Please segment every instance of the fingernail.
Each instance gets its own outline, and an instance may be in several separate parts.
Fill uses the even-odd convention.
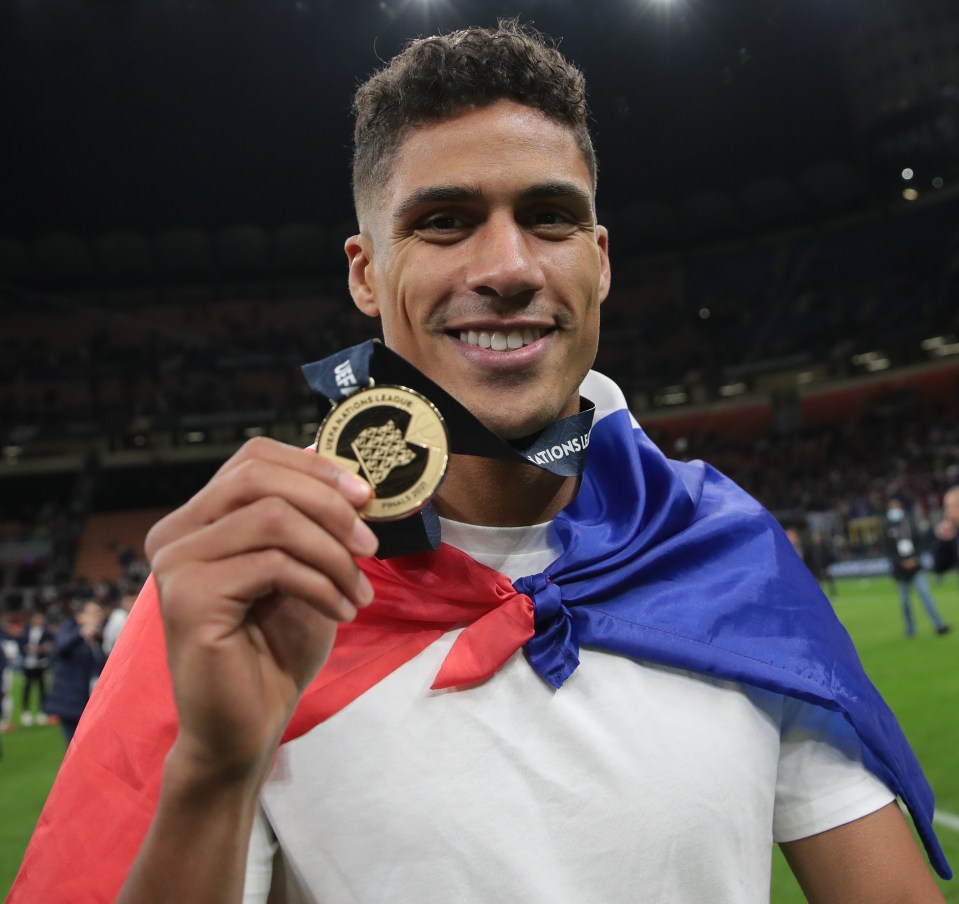
[[[371,604],[374,598],[374,590],[366,575],[361,570],[357,583],[357,598],[360,605],[365,606]]]
[[[344,596],[340,600],[339,608],[342,621],[349,622],[355,619],[357,612],[356,606],[348,599]]]
[[[368,556],[373,554],[378,547],[378,539],[371,529],[361,519],[356,519],[352,533],[352,546],[357,555]]]
[[[359,476],[344,470],[340,476],[340,486],[344,494],[348,497],[350,501],[356,504],[362,503],[369,499],[371,491],[369,483]]]

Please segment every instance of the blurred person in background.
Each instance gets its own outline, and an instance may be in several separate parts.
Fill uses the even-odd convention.
[[[30,616],[19,638],[24,678],[20,719],[21,725],[30,726],[35,721],[39,724],[46,724],[47,716],[44,708],[47,691],[47,673],[51,663],[51,656],[54,645],[54,636],[43,613],[35,610]],[[35,695],[38,700],[35,714],[31,704]]]
[[[887,504],[884,532],[885,550],[890,562],[893,577],[898,587],[904,622],[905,636],[912,637],[915,633],[915,624],[912,612],[911,597],[913,589],[917,593],[937,635],[945,635],[951,630],[941,617],[931,594],[927,580],[920,563],[920,533],[912,518],[908,516],[900,500],[892,498]]]
[[[804,560],[819,582],[827,587],[830,595],[835,595],[837,591],[836,582],[828,567],[835,562],[835,556],[830,538],[825,535],[821,530],[811,530],[809,542],[805,549]]]
[[[57,633],[52,656],[52,685],[46,701],[46,713],[58,716],[67,744],[71,741],[82,713],[89,699],[93,687],[106,659],[102,646],[102,629],[106,615],[99,603],[91,600],[83,603],[72,617],[64,620]]]
[[[959,567],[959,484],[948,489],[943,498],[943,518],[937,525],[935,529],[935,544],[933,549],[934,561],[934,569],[936,573],[942,574],[951,569]]]
[[[0,733],[4,733],[10,730],[11,726],[12,706],[12,690],[13,662],[18,653],[18,647],[15,640],[8,633],[4,623],[0,620]]]
[[[103,637],[102,648],[105,655],[109,655],[117,641],[131,609],[136,599],[135,593],[131,593],[128,589],[124,589],[119,599],[110,611],[103,628]]]
[[[793,526],[785,529],[786,534],[797,553],[815,577],[820,584],[828,584],[830,594],[836,594],[835,580],[828,571],[828,566],[834,562],[835,558],[829,541],[825,539],[821,531],[813,530],[806,539],[803,533],[798,527]]]

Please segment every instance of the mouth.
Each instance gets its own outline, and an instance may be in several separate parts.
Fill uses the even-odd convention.
[[[489,330],[460,330],[455,336],[462,342],[471,346],[501,352],[516,350],[535,343],[550,331],[545,329],[532,327],[505,331]]]

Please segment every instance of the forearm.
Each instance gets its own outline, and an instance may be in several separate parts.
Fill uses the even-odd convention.
[[[205,776],[174,748],[166,762],[160,799],[154,819],[118,899],[118,904],[152,904],[162,902],[215,904],[241,901],[250,836],[262,782],[259,776]]]

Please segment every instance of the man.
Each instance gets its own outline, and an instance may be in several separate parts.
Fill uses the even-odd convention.
[[[614,385],[589,371],[598,343],[600,307],[610,282],[607,232],[594,220],[595,162],[588,133],[582,75],[540,40],[509,23],[417,42],[358,91],[354,189],[360,232],[346,241],[352,298],[363,312],[381,319],[385,342],[469,409],[487,430],[518,445],[581,410],[580,385],[597,406],[585,472],[568,477],[523,461],[455,454],[434,506],[443,520],[443,547],[387,561],[372,558],[377,540],[356,513],[370,501],[370,485],[323,458],[263,440],[248,443],[193,500],[157,525],[146,541],[155,579],[135,606],[73,749],[72,761],[106,772],[93,732],[139,685],[113,677],[137,656],[142,669],[163,668],[150,620],[158,588],[172,689],[160,733],[131,703],[126,735],[163,739],[163,787],[158,799],[139,765],[123,766],[123,783],[108,782],[119,812],[147,811],[99,828],[121,848],[132,834],[138,850],[119,901],[311,901],[767,901],[771,839],[775,831],[812,901],[940,901],[937,890],[886,783],[862,767],[864,748],[843,718],[776,691],[780,651],[740,653],[734,619],[706,619],[724,638],[710,654],[692,610],[754,608],[763,625],[786,587],[812,581],[769,516],[712,470],[667,462],[635,428]],[[42,849],[68,833],[52,814],[42,819],[11,901],[29,900],[30,877],[49,866]],[[743,563],[751,547],[786,565],[786,582]],[[879,741],[875,766],[894,785],[897,780]],[[66,790],[54,793],[57,816],[71,809]],[[824,700],[826,691],[808,682],[806,700]]]
[[[135,594],[127,592],[125,587],[118,601],[114,604],[107,617],[103,627],[102,648],[104,654],[109,655],[113,648],[128,617],[136,598]]]
[[[912,611],[911,599],[912,591],[916,591],[936,634],[942,636],[949,633],[951,627],[944,622],[938,611],[920,562],[919,535],[918,529],[912,519],[906,513],[900,500],[893,498],[887,502],[885,533],[885,548],[899,593],[904,623],[904,629],[906,637],[913,637],[915,633],[915,623]]]
[[[101,632],[105,616],[102,606],[93,599],[76,603],[72,615],[61,623],[55,636],[52,652],[52,679],[50,691],[45,700],[46,713],[58,717],[65,742],[70,745],[93,688],[103,667],[106,657],[101,645]]]
[[[12,696],[13,660],[19,657],[19,646],[15,640],[8,635],[4,622],[0,619],[0,734],[5,733],[11,730],[11,719],[13,704]]]
[[[46,724],[47,718],[44,708],[47,692],[47,672],[51,663],[51,656],[54,646],[54,635],[47,623],[44,613],[39,611],[31,613],[20,637],[24,679],[20,720],[23,726],[32,725],[35,717],[31,705],[32,689],[37,689],[37,709],[36,720],[38,724]]]
[[[959,565],[959,485],[951,487],[943,496],[943,518],[935,528],[936,543],[933,551],[934,557],[934,569],[936,573],[941,574]]]
[[[837,592],[836,582],[830,570],[830,566],[836,561],[831,539],[820,530],[811,530],[810,541],[804,560],[821,585],[826,585],[830,596],[834,596]]]

